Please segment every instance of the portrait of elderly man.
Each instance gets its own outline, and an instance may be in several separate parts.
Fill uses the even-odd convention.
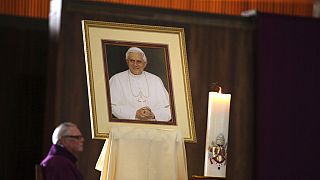
[[[145,71],[145,69],[148,63],[145,53],[138,47],[130,47],[126,53],[126,62],[128,69],[112,76],[109,81],[110,85],[111,107],[113,115],[119,119],[139,120],[167,122],[171,120],[171,114],[169,96],[167,91],[161,79],[157,76],[149,72]]]

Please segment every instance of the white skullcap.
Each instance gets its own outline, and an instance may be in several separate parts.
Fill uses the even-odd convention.
[[[129,53],[141,53],[143,56],[143,61],[146,62],[147,62],[147,59],[144,52],[139,48],[137,47],[132,47],[128,49],[126,53],[126,59],[128,59]]]

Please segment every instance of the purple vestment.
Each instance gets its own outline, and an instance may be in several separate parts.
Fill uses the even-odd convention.
[[[75,162],[76,163],[77,159],[74,155],[64,148],[58,145],[52,145],[48,154],[44,160],[42,161],[40,165],[41,165],[44,171],[45,180],[83,180],[83,178],[76,166]]]

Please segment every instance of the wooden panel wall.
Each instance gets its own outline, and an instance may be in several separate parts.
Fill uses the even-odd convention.
[[[102,2],[111,2],[115,3],[137,5],[144,6],[159,7],[164,8],[185,10],[199,12],[204,12],[217,14],[236,15],[240,15],[244,11],[248,10],[255,9],[261,12],[273,13],[291,15],[308,16],[312,16],[313,4],[313,0],[163,0],[159,1],[155,0],[143,0],[145,1],[137,0],[95,0]]]
[[[33,17],[36,18],[47,19],[49,14],[50,0],[1,0],[0,3],[0,14],[10,15],[19,16]]]
[[[244,11],[252,9],[255,9],[261,12],[273,13],[290,15],[303,16],[312,16],[313,10],[313,0],[92,0],[99,2],[107,2],[121,4],[133,5],[151,7],[155,7],[200,12],[205,12],[210,13],[232,15],[240,15]],[[2,0],[0,3],[0,14],[34,17],[47,19],[49,14],[49,8],[50,0],[28,0],[24,1],[18,0]]]

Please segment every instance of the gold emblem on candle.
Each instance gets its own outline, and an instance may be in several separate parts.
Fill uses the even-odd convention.
[[[222,165],[226,165],[227,157],[227,143],[225,143],[225,138],[223,134],[221,133],[219,134],[218,134],[215,141],[212,141],[211,146],[210,144],[208,151],[209,149],[209,159],[211,164],[215,163],[217,166],[219,170]]]

